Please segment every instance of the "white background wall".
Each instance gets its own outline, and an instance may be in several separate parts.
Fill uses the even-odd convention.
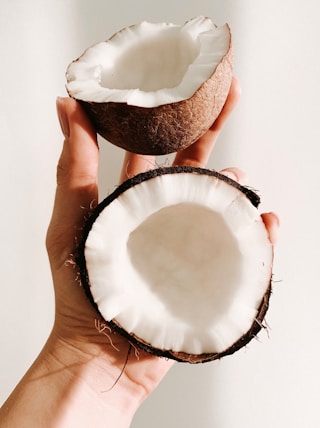
[[[0,403],[4,400],[38,353],[50,330],[53,316],[53,298],[49,268],[44,247],[45,234],[51,211],[54,192],[56,163],[61,148],[62,140],[55,114],[55,97],[64,94],[64,75],[66,66],[88,46],[109,36],[123,26],[144,20],[182,22],[196,15],[208,15],[218,24],[229,23],[233,31],[236,66],[235,73],[241,81],[243,93],[242,98],[212,157],[210,167],[219,168],[236,165],[246,170],[254,187],[260,190],[265,210],[276,209],[282,219],[282,233],[276,256],[274,292],[267,320],[270,326],[269,335],[264,332],[244,350],[221,361],[198,366],[177,365],[137,414],[132,427],[244,428],[313,428],[320,426],[319,403],[320,394],[319,341],[320,324],[318,310],[320,298],[319,259],[320,228],[318,219],[320,178],[319,158],[320,130],[319,112],[320,76],[319,48],[320,34],[318,0],[223,0],[163,0],[159,2],[144,0],[53,0],[0,0],[0,114],[1,174],[0,305]],[[101,141],[103,160],[101,171],[102,197],[116,185],[122,157],[122,151]]]

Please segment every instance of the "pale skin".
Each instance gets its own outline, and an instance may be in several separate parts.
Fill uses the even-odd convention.
[[[150,355],[132,348],[126,339],[111,331],[103,322],[87,300],[77,278],[77,270],[73,263],[73,258],[85,219],[98,200],[98,186],[97,182],[99,158],[99,151],[95,131],[80,105],[72,99],[64,98],[57,101],[58,116],[65,139],[57,170],[57,188],[54,208],[47,236],[47,249],[51,266],[55,295],[55,321],[50,335],[39,356],[0,409],[0,428],[34,428],[41,427],[76,428],[99,427],[122,428],[129,427],[136,411],[145,398],[154,390],[171,367],[173,362]],[[239,83],[234,79],[225,105],[219,117],[208,132],[190,147],[176,154],[174,164],[205,167],[218,137],[240,96]],[[155,158],[126,153],[119,181],[146,170],[155,162]],[[271,243],[276,244],[279,222],[277,215],[272,212],[262,214]],[[221,172],[240,182],[245,179],[245,174],[237,168],[227,168]]]

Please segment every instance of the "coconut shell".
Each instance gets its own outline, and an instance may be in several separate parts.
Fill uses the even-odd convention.
[[[77,262],[83,287],[88,298],[99,314],[99,308],[95,302],[90,290],[90,284],[86,265],[85,250],[86,240],[95,221],[103,210],[113,201],[124,192],[130,188],[144,181],[164,174],[181,173],[205,174],[216,177],[235,187],[245,195],[255,208],[259,207],[260,202],[260,198],[257,194],[247,187],[241,185],[235,181],[215,171],[201,168],[196,168],[188,166],[177,166],[171,167],[155,169],[137,175],[121,184],[118,188],[96,207],[87,221],[84,229],[82,241],[78,249],[78,253]],[[161,357],[168,358],[181,362],[196,363],[202,363],[216,360],[234,353],[249,343],[258,333],[263,327],[263,322],[269,306],[269,301],[272,291],[272,273],[270,270],[270,279],[269,284],[266,284],[266,291],[262,298],[255,318],[249,330],[244,334],[229,347],[222,352],[205,353],[199,355],[182,352],[175,352],[171,350],[154,348],[150,343],[146,343],[143,339],[123,329],[116,319],[110,321],[106,321],[110,327],[128,339],[129,342],[153,355]]]
[[[233,63],[233,55],[231,45],[229,50],[210,78],[201,85],[191,98],[181,101],[149,108],[139,107],[121,103],[109,102],[103,103],[80,101],[92,121],[97,132],[104,138],[115,145],[131,152],[147,155],[162,155],[180,151],[192,144],[210,128],[222,109],[228,95],[232,79]]]

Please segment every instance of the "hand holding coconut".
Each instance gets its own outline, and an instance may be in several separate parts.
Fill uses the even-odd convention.
[[[72,99],[59,99],[58,112],[65,140],[58,167],[56,199],[52,218],[47,237],[47,245],[53,276],[56,301],[56,316],[52,333],[38,358],[0,410],[0,427],[23,426],[39,426],[40,419],[43,426],[85,427],[96,426],[128,427],[137,408],[159,383],[173,363],[135,348],[124,336],[112,331],[88,301],[78,280],[78,273],[74,258],[85,222],[98,198],[97,178],[99,159],[99,153],[95,131],[80,105]],[[218,135],[239,97],[239,86],[234,79],[225,106],[211,129],[192,146],[176,155],[175,165],[205,166]],[[153,159],[127,152],[121,180],[144,171]],[[272,212],[262,216],[271,241],[275,243],[278,227],[277,218]],[[226,169],[223,173],[237,180],[241,180],[242,174],[238,169]]]
[[[90,301],[105,321],[139,347],[155,355],[193,363],[209,361],[231,354],[247,344],[262,327],[271,292],[273,252],[265,226],[257,210],[260,199],[254,192],[215,172],[203,169],[213,140],[210,129],[217,133],[223,119],[219,114],[224,106],[232,83],[233,62],[231,33],[228,24],[218,27],[208,18],[199,16],[182,25],[143,23],[125,28],[106,41],[95,45],[70,64],[66,73],[68,94],[83,106],[98,133],[112,143],[134,154],[153,155],[179,152],[174,165],[195,163],[203,168],[181,167],[156,169],[133,176],[106,198],[94,211],[85,226],[77,260],[82,284]]]
[[[203,165],[224,117],[224,112],[217,122],[205,136],[177,156],[173,167],[150,169],[127,180],[95,208],[85,226],[79,249],[78,261],[82,284],[91,302],[103,319],[114,329],[127,337],[131,343],[155,355],[193,363],[209,361],[231,354],[247,344],[262,328],[270,297],[273,251],[265,225],[257,210],[260,199],[254,192],[222,174],[195,166]],[[179,157],[183,166],[178,165]],[[149,167],[152,159],[148,157]]]

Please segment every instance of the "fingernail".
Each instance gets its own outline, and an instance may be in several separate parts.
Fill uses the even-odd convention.
[[[278,227],[280,226],[280,219],[278,215],[274,212],[269,212],[268,214],[272,216],[274,219]]]
[[[70,131],[68,118],[65,110],[65,106],[63,98],[59,97],[57,97],[56,104],[58,117],[61,129],[63,134],[65,138],[69,138],[70,134]]]

